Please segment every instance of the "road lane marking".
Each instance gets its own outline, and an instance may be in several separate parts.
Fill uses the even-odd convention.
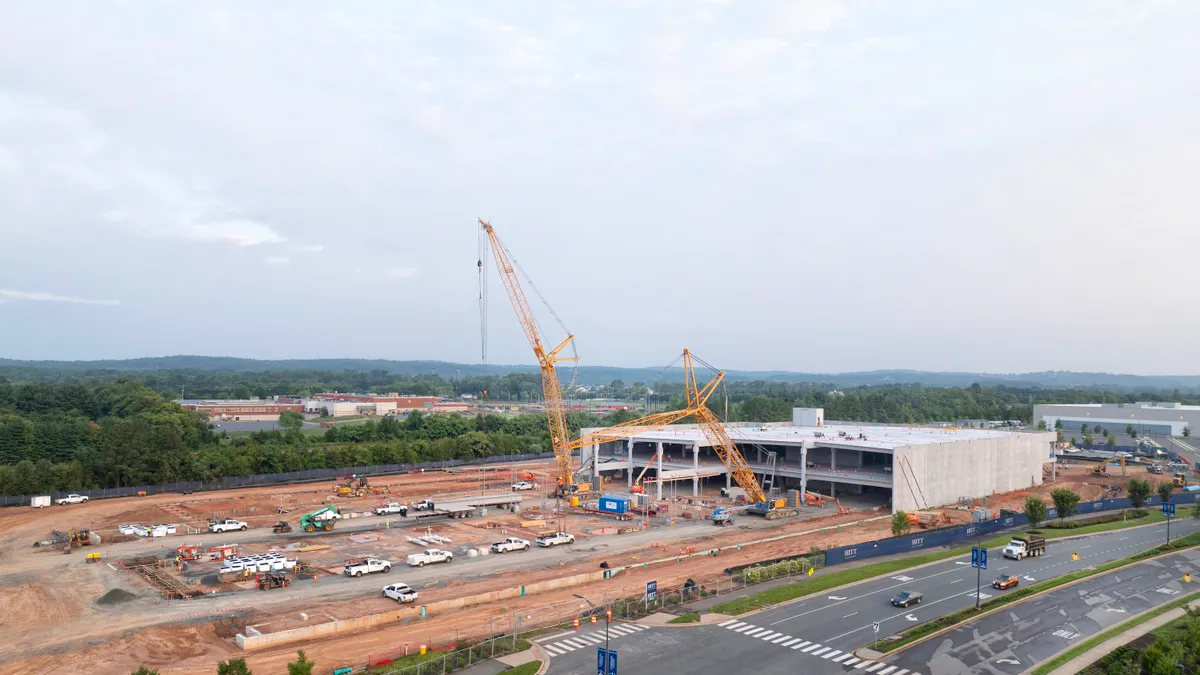
[[[580,648],[586,648],[590,646],[589,643],[578,638],[572,638],[562,641],[576,646]]]
[[[957,579],[952,581],[951,580],[950,584],[958,583],[962,581],[964,581],[964,579]]]
[[[909,672],[908,669],[902,669],[898,671],[893,675],[904,675]]]
[[[966,595],[975,593],[975,590],[969,590],[964,592],[946,597],[926,604],[925,607],[927,607],[952,599]],[[833,641],[847,636],[859,631],[871,628],[871,624],[869,624],[828,639],[828,641]],[[888,617],[879,620],[878,623],[882,623],[886,621],[898,618],[902,618],[904,616],[899,614]]]
[[[892,671],[896,669],[896,666],[890,666],[880,671],[879,670],[879,675],[887,675]]]
[[[754,628],[754,629],[743,634],[749,636],[754,637],[768,631],[766,629],[760,628]]]
[[[766,633],[759,636],[758,637],[763,640],[766,641],[773,639],[773,638],[782,635],[779,633],[770,631]]]
[[[822,647],[821,649],[813,652],[812,653],[813,656],[819,656],[823,653],[827,652],[831,650],[831,648],[827,647]]]
[[[808,653],[816,649],[821,648],[821,644],[815,644],[815,643],[801,650],[804,653]]]
[[[731,619],[721,623],[717,625],[720,627],[727,627],[736,626],[739,622],[735,619]]]
[[[550,653],[555,656],[560,656],[566,653],[566,652],[558,650],[551,646],[545,645],[544,644],[543,648]]]
[[[848,664],[850,662],[846,660],[853,658],[851,654],[847,652],[836,658],[832,659],[834,662],[838,662],[847,661]]]
[[[781,635],[771,640],[772,644],[778,644],[783,642],[786,640],[793,639],[787,635]]]
[[[828,653],[824,654],[821,658],[828,660],[832,657],[843,653],[838,650],[833,650]]]
[[[792,638],[792,639],[788,641],[783,643],[782,646],[789,647],[794,644],[801,641],[800,640],[799,638]]]
[[[852,597],[821,607],[820,607],[768,624],[772,626],[797,618],[833,607],[838,605],[868,597],[883,591],[887,591],[904,585],[911,582],[903,582],[872,591],[859,596]],[[918,582],[923,581],[946,574],[962,572],[962,570],[955,568],[916,579]]]
[[[857,658],[851,658],[842,663],[843,666],[847,666],[848,667],[853,665],[859,661]]]
[[[746,630],[747,631],[756,628],[752,625],[748,624],[744,626],[735,630],[735,632],[744,634]]]
[[[872,661],[863,660],[853,667],[856,669],[862,669],[867,667],[872,664]]]
[[[810,644],[812,644],[808,641],[804,641],[791,647],[791,649],[795,650],[800,649]]]
[[[638,624],[627,624],[632,627],[636,630],[641,631],[648,630],[649,628],[650,627],[644,625]]]
[[[564,641],[560,641],[553,646],[555,646],[564,649],[568,651],[573,651],[579,648],[569,644]]]
[[[881,662],[882,663],[877,663],[874,665],[866,669],[866,672],[870,673],[884,666],[885,664]]]
[[[858,612],[854,612],[852,613],[842,617],[843,619],[848,618],[849,618],[858,614]]]

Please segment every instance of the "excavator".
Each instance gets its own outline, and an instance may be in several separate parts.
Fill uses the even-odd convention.
[[[1123,476],[1127,475],[1126,460],[1124,456],[1119,456],[1113,460],[1107,460],[1103,461],[1091,470],[1091,475],[1098,476],[1105,476],[1108,472],[1108,467],[1111,461],[1118,461],[1121,468],[1121,475]]]
[[[485,237],[508,297],[538,362],[541,373],[544,403],[556,465],[556,497],[561,498],[588,491],[587,485],[576,485],[576,471],[572,467],[572,454],[575,449],[628,438],[650,429],[660,428],[694,415],[716,388],[725,375],[722,371],[703,389],[708,395],[689,403],[685,409],[649,415],[607,428],[576,440],[571,441],[566,418],[566,408],[558,373],[558,364],[578,361],[578,355],[574,353],[574,337],[526,275],[526,280],[568,336],[552,348],[547,349],[538,323],[523,289],[519,276],[524,274],[489,222],[478,219],[481,229],[479,260],[481,322],[486,328],[484,241]],[[563,353],[569,346],[574,355],[567,356]],[[690,357],[685,349],[684,360],[690,364]],[[483,353],[486,361],[486,341]]]

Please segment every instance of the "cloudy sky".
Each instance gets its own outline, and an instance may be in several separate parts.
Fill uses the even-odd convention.
[[[1196,372],[1200,116],[1200,3],[1136,0],[843,2],[835,0],[536,2],[163,2],[53,1],[0,4],[0,356],[16,358],[116,358],[185,353],[273,358],[341,356],[479,361],[476,217],[488,218],[578,341],[584,364],[663,365],[684,346],[726,368],[837,371],[895,367],[1002,372],[1057,369],[1158,373]],[[495,364],[533,361],[492,268],[488,359]],[[562,335],[544,311],[547,340]]]

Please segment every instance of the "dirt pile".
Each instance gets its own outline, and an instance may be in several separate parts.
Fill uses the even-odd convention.
[[[136,595],[120,588],[114,588],[103,595],[96,600],[96,604],[104,606],[109,606],[122,604],[130,601],[136,599]]]

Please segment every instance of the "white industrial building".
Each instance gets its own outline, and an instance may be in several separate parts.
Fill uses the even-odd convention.
[[[730,424],[726,428],[761,482],[766,474],[770,483],[781,491],[800,489],[873,505],[891,504],[892,510],[922,510],[1042,484],[1043,466],[1054,463],[1054,433],[975,429],[869,425],[838,422],[826,423],[821,409],[795,409],[792,424]],[[592,477],[604,476],[618,482],[622,476],[629,487],[639,475],[648,494],[661,499],[665,484],[683,482],[674,487],[698,494],[701,483],[731,486],[731,478],[702,430],[695,425],[673,425],[665,429],[640,433],[631,439],[582,448],[582,467],[589,468]]]
[[[304,400],[304,409],[306,414],[313,415],[327,415],[333,417],[340,417],[357,415],[370,416],[382,416],[397,413],[397,404],[393,401],[375,401],[367,402],[351,400],[339,400],[310,398]]]
[[[1200,407],[1170,402],[1135,402],[1137,403],[1054,404],[1034,405],[1033,424],[1044,421],[1048,429],[1055,429],[1058,422],[1064,432],[1077,431],[1086,423],[1091,430],[1107,429],[1112,435],[1123,436],[1131,424],[1139,435],[1183,436],[1185,427],[1190,429],[1189,433],[1200,428]]]

